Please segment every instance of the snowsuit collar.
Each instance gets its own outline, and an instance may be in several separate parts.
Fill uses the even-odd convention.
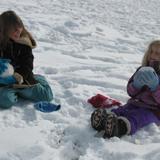
[[[32,49],[36,47],[36,43],[32,36],[29,36],[27,33],[26,35],[22,35],[19,40],[15,41],[16,42],[20,44],[23,44],[28,46],[32,48]]]

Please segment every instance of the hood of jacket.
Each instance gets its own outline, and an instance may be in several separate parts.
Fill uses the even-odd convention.
[[[28,46],[32,48],[32,49],[36,47],[36,42],[31,35],[25,34],[26,35],[22,35],[19,39],[20,40],[16,40],[17,43],[23,44]]]

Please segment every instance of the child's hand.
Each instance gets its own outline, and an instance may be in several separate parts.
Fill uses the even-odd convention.
[[[135,75],[133,79],[133,86],[139,89],[140,89],[144,86],[148,86],[151,90],[151,91],[155,91],[159,84],[159,78],[155,71],[152,67],[143,67],[139,69]]]
[[[15,72],[13,75],[13,76],[16,80],[18,84],[22,84],[23,82],[23,78],[19,73]]]

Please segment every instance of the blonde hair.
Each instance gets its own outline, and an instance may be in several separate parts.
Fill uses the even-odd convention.
[[[159,45],[160,47],[160,40],[156,40],[152,41],[149,45],[148,48],[143,57],[142,62],[142,66],[148,66],[149,64],[149,59],[152,51],[152,47],[155,46]]]

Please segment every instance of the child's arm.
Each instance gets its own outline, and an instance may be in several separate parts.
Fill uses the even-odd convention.
[[[127,92],[129,96],[133,97],[139,93],[141,89],[138,89],[133,86],[133,81],[129,81],[127,85]]]
[[[141,90],[142,89],[138,89],[133,86],[133,78],[135,74],[140,68],[140,66],[136,71],[131,77],[128,82],[127,87],[127,92],[129,96],[133,97],[137,95]]]
[[[24,81],[30,79],[31,82],[32,80],[32,83],[36,84],[37,82],[34,78],[33,74],[32,70],[33,72],[33,63],[34,57],[32,53],[32,49],[28,46],[24,46],[23,48],[24,52],[21,53],[18,58],[20,59],[19,64],[17,65],[19,65],[15,70],[15,72],[19,73],[23,78]]]
[[[157,91],[152,92],[152,95],[155,100],[159,105],[160,103],[160,84],[157,89],[155,90]]]

